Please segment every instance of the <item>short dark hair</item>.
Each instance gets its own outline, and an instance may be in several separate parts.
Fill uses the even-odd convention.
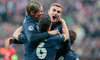
[[[71,42],[72,44],[75,40],[77,35],[73,30],[69,30],[69,34]]]
[[[49,16],[43,16],[39,21],[39,31],[42,32],[47,32],[48,29],[51,25],[51,20]]]

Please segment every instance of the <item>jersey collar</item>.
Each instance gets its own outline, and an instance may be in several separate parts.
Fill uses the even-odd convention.
[[[38,19],[29,15],[27,17],[26,15],[26,20],[31,20],[29,21],[34,20],[36,22],[38,22]]]

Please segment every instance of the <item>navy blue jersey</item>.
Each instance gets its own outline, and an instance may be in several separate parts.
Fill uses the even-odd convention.
[[[71,46],[71,42],[70,42],[70,39],[66,40],[66,42],[62,43],[62,45],[60,49],[58,49],[57,53],[56,53],[56,57],[55,60],[58,60],[60,57],[62,59],[66,58],[62,56],[65,56],[65,54],[67,54],[70,51],[71,48],[70,46]],[[52,29],[55,29],[58,28],[61,34],[62,33],[62,26],[61,23],[57,23],[57,24],[53,25]],[[66,55],[68,57],[68,56]],[[62,58],[61,57],[62,57]]]
[[[48,35],[46,36],[45,35],[49,33],[44,33],[44,35],[41,34],[38,34],[36,32],[39,32],[37,31],[39,29],[37,28],[38,27],[37,24],[39,24],[37,23],[37,20],[35,20],[35,23],[32,23],[29,21],[29,24],[28,24],[29,25],[28,28],[26,29],[26,25],[25,28],[23,30],[26,29],[26,32],[30,32],[30,33],[27,33],[28,36],[27,36],[27,39],[26,39],[26,36],[24,34],[19,35],[19,37],[18,36],[19,40],[23,41],[23,42],[27,42],[27,39],[28,39],[28,40],[30,43],[34,43],[34,44],[31,44],[29,45],[29,43],[24,43],[25,45],[27,45],[26,47],[28,48],[29,52],[31,51],[32,52],[34,50],[34,47],[36,47],[38,44],[41,41],[45,38],[48,37]],[[58,52],[57,52],[57,57],[58,55],[61,55],[59,52],[60,52],[63,54],[69,49],[64,47],[68,47],[69,46],[69,42],[66,42],[66,43],[62,43],[63,45],[62,45],[62,48],[58,50]],[[61,23],[58,23],[52,26],[51,30],[53,30],[57,28],[59,29],[60,33],[62,33],[62,26],[61,26]],[[62,51],[63,49],[62,48],[64,48],[64,50],[65,52],[62,53]],[[35,33],[32,32],[31,30],[36,30],[34,31]],[[33,20],[36,18],[33,18],[33,20],[30,21],[33,21],[34,22]],[[28,18],[30,20],[29,18],[31,17],[28,17]],[[27,23],[25,23],[27,25]],[[41,35],[43,36],[41,37]],[[32,50],[31,48],[33,48]],[[32,33],[34,33],[32,34]],[[33,45],[35,45],[33,46]],[[30,46],[30,48],[29,47]],[[26,19],[27,20],[27,19]],[[29,28],[29,29],[28,28]],[[30,31],[29,30],[30,30]],[[40,36],[39,35],[40,35]],[[32,42],[31,41],[32,41]],[[28,45],[29,45],[29,46]],[[27,49],[26,50],[27,50]]]
[[[23,24],[22,29],[22,35],[21,33],[18,37],[18,40],[23,42],[25,46],[25,50],[26,54],[25,55],[27,56],[25,56],[25,60],[28,60],[26,58],[27,57],[31,54],[35,47],[36,48],[38,46],[39,42],[43,41],[44,39],[50,37],[50,34],[47,33],[49,32],[39,33],[38,24],[38,20],[35,18],[30,16],[26,16],[26,17]]]
[[[64,36],[60,34],[61,35],[55,35],[47,39],[44,40],[46,41],[40,42],[40,43],[30,56],[29,60],[54,60],[56,55],[56,51],[60,48],[61,45],[64,41]]]
[[[70,39],[65,42],[64,43],[62,47],[63,48],[61,48],[57,51],[56,58],[55,60],[79,60],[79,58],[77,54],[73,51],[71,49],[71,44],[70,46],[71,42],[70,44]]]
[[[69,50],[70,52],[70,42],[69,44],[70,40],[67,40],[67,41],[63,43],[61,48],[57,51],[55,60],[57,60],[62,56],[64,56]]]
[[[44,39],[50,36],[51,35],[47,33],[49,32],[41,33],[39,33],[38,20],[35,18],[30,16],[26,16],[26,18],[25,23],[24,21],[22,28],[23,26],[23,31],[22,29],[23,35],[24,33],[28,41],[29,42],[36,43],[37,42],[42,40],[40,39]],[[18,38],[20,39],[18,40],[22,40],[19,38],[23,38],[22,37],[20,34]],[[22,39],[23,43],[24,42],[26,41]]]
[[[70,50],[64,55],[60,56],[57,60],[79,60],[79,57],[78,56],[74,51]]]
[[[64,60],[79,60],[79,59],[78,55],[73,51],[71,50],[67,52],[64,57]]]
[[[60,33],[62,33],[62,26],[60,22],[56,23],[58,24],[52,25],[51,30],[54,30],[58,28]]]

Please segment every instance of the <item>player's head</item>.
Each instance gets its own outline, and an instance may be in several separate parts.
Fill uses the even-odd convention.
[[[57,20],[57,17],[61,17],[63,9],[62,5],[58,3],[53,3],[50,7],[50,8],[48,12],[49,15],[53,23],[55,20]]]
[[[40,19],[43,14],[43,8],[41,4],[34,1],[29,1],[29,2],[26,7],[26,11],[27,15],[29,15],[38,19]]]
[[[72,30],[69,30],[69,33],[71,44],[74,44],[74,42],[76,38],[77,34]]]
[[[51,26],[51,20],[49,16],[46,16],[42,17],[39,21],[39,31],[42,32],[46,32],[50,30]]]

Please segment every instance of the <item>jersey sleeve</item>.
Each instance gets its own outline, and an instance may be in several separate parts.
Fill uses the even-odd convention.
[[[27,39],[25,35],[25,33],[24,35],[23,33],[18,36],[18,41],[25,42]]]
[[[25,34],[28,41],[28,42],[35,43],[40,42],[46,38],[50,36],[51,36],[48,32],[40,33],[38,32],[36,28],[38,28],[34,25],[36,24],[30,23],[26,26]]]
[[[56,41],[60,42],[58,43],[63,43],[65,38],[64,37],[62,34],[58,34],[54,36]]]
[[[78,60],[76,59],[80,60],[79,59],[78,55],[73,51],[71,50],[69,51],[68,51],[64,57],[65,60],[69,60],[67,59],[74,60]]]
[[[19,41],[17,40],[15,38],[13,43],[18,44],[25,44],[21,41]]]

